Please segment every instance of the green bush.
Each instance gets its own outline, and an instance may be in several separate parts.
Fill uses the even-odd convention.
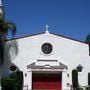
[[[86,86],[85,90],[90,90],[90,86]]]
[[[72,83],[73,87],[75,90],[79,90],[78,87],[79,89],[78,80],[78,71],[75,69],[73,69],[72,72]]]
[[[88,73],[88,86],[90,86],[90,73]]]
[[[2,77],[1,82],[2,90],[22,90],[23,86],[23,72],[19,71],[12,73],[9,77],[3,78]]]

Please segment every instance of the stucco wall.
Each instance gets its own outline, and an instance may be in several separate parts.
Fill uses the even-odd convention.
[[[19,39],[16,39],[18,47],[19,51],[18,49],[18,54],[15,58],[11,57],[12,61],[10,63],[9,61],[11,60],[7,61],[6,60],[5,63],[3,67],[3,75],[6,75],[7,72],[7,75],[10,71],[9,68],[12,63],[15,63],[19,68],[21,70],[25,73],[23,74],[27,73],[27,75],[31,75],[30,72],[26,72],[28,71],[27,69],[27,65],[40,59],[49,60],[49,59],[52,60],[57,60],[62,63],[68,66],[68,70],[66,70],[66,72],[64,73],[66,73],[65,77],[62,78],[65,80],[67,80],[63,82],[63,86],[66,87],[66,83],[70,83],[71,85],[71,75],[72,69],[74,69],[80,64],[82,65],[84,69],[83,68],[83,72],[79,73],[79,81],[80,85],[87,85],[87,76],[89,71],[90,73],[90,65],[89,67],[90,62],[90,58],[89,54],[88,45],[84,43],[82,43],[77,41],[62,37],[52,34],[46,33],[44,34],[42,34],[28,37]],[[53,47],[53,51],[48,55],[46,55],[42,52],[41,47],[43,43],[47,43],[45,42],[51,43]],[[24,78],[26,79],[25,80],[24,84],[26,85],[28,84],[31,88],[30,84],[31,82],[29,76],[28,76]],[[7,60],[7,57],[9,56],[5,56],[5,59]],[[67,74],[69,74],[69,77],[67,77]]]

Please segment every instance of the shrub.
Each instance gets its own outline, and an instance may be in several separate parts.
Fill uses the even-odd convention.
[[[13,72],[9,77],[3,78],[2,77],[1,82],[2,90],[22,90],[23,86],[23,72],[19,71],[15,72]]]
[[[88,86],[90,86],[90,73],[88,73]]]
[[[77,90],[78,90],[79,85],[78,84],[78,71],[75,69],[73,69],[72,72],[72,84],[74,89]]]

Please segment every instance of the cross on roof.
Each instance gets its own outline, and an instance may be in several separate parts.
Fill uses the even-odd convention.
[[[49,33],[48,29],[49,27],[47,23],[45,27],[46,29],[46,34],[48,32]]]
[[[48,31],[49,25],[48,27],[48,23],[45,27],[46,27],[46,31]]]

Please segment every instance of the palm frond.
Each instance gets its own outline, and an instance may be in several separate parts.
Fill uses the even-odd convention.
[[[1,61],[3,65],[4,57],[4,49],[6,36],[7,35],[9,30],[10,30],[12,34],[12,39],[15,35],[16,31],[16,25],[13,23],[6,20],[4,19],[6,18],[0,18],[0,63]]]
[[[14,37],[16,33],[16,25],[14,23],[10,22],[6,22],[8,28],[11,32],[12,33],[12,37]]]

